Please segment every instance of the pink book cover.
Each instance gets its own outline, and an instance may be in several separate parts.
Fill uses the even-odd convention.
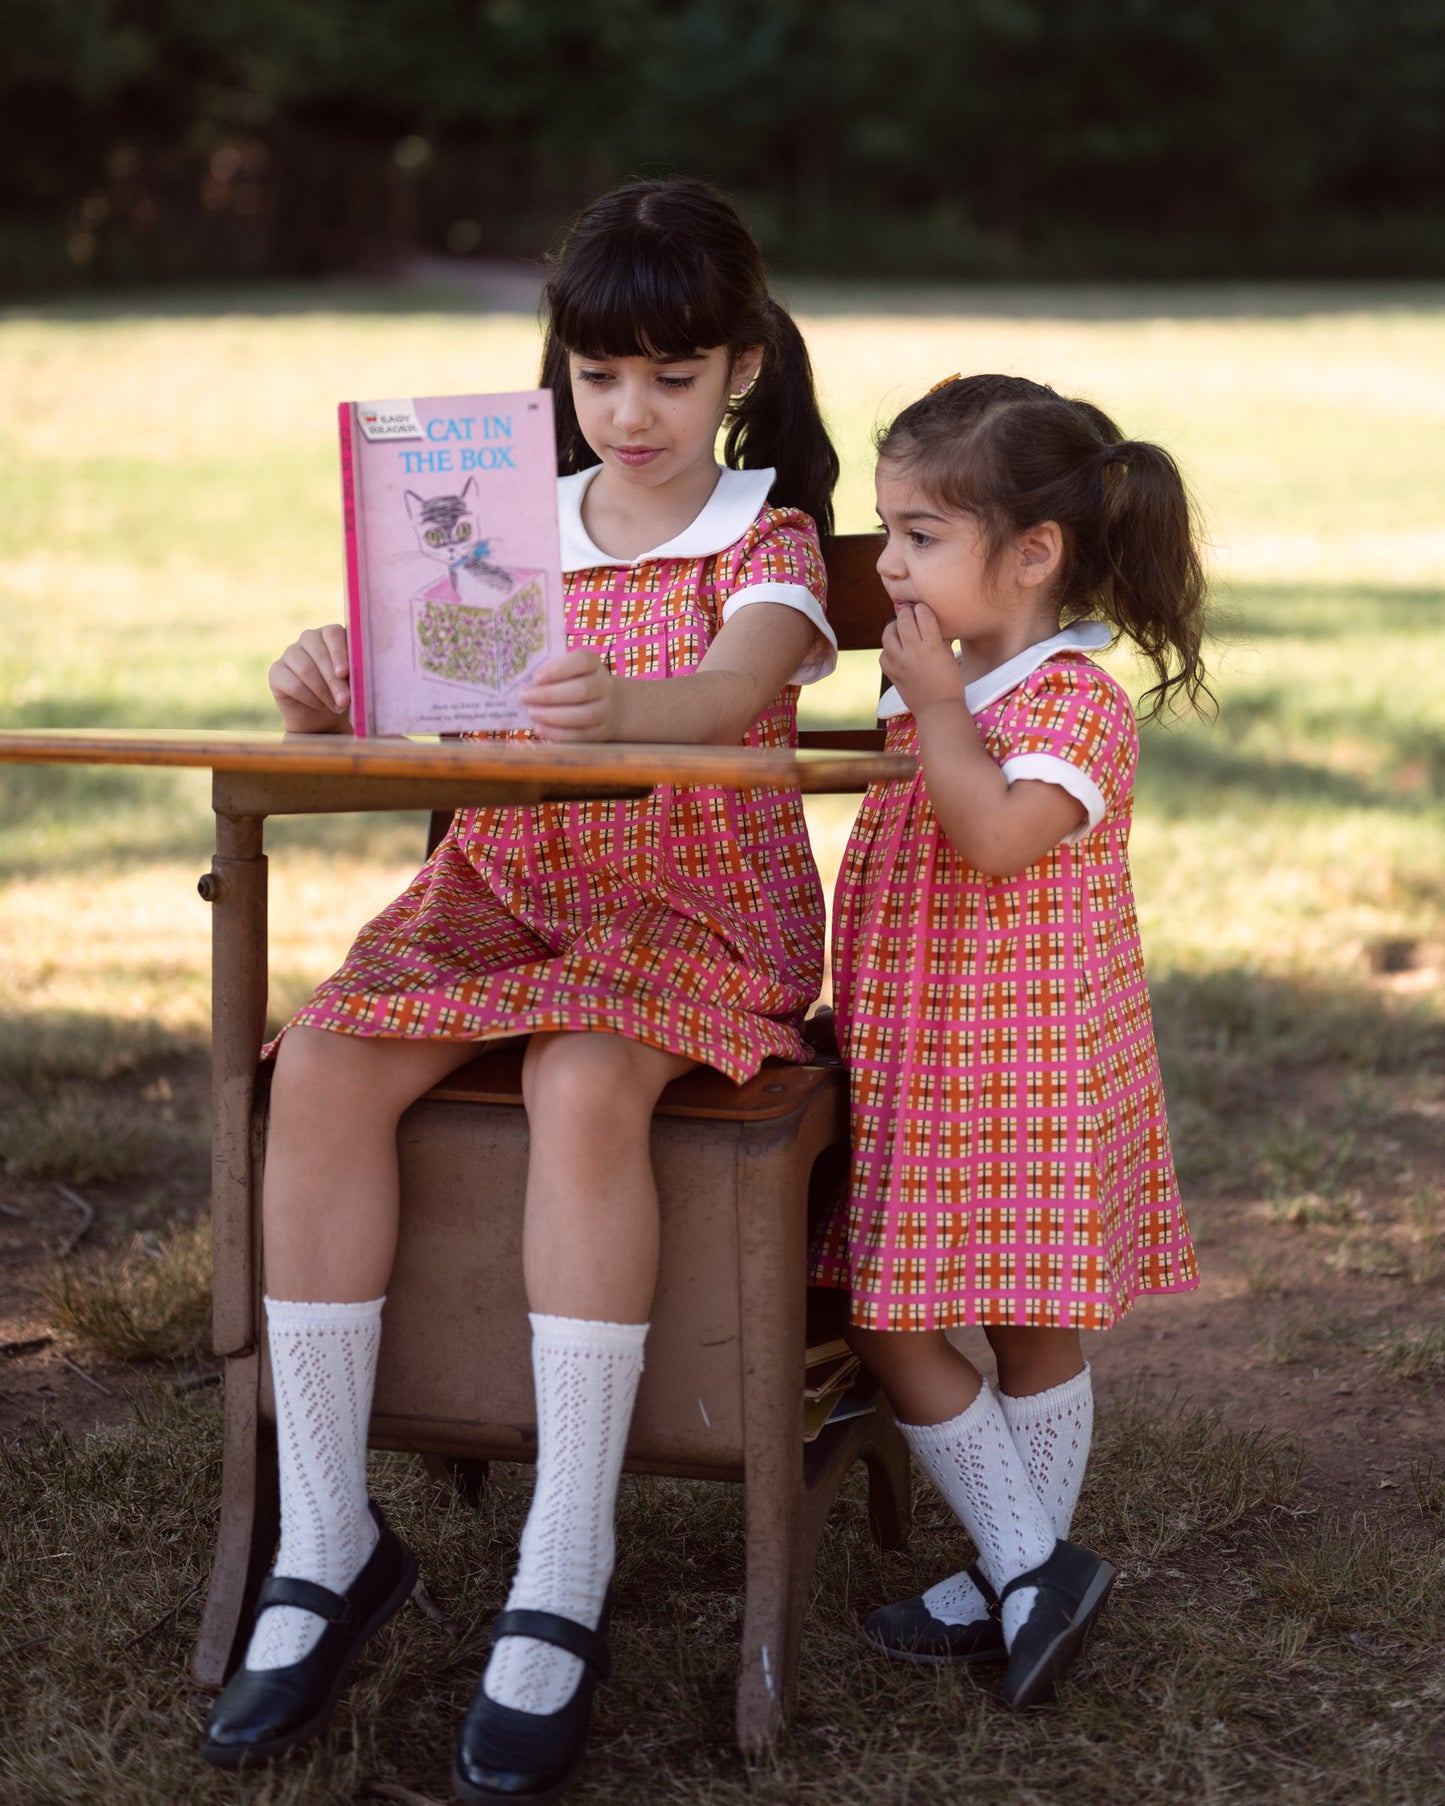
[[[498,394],[409,398],[341,403],[339,415],[353,727],[358,736],[505,730],[529,725],[517,696],[539,665],[566,650],[556,497],[556,451],[550,390]]]

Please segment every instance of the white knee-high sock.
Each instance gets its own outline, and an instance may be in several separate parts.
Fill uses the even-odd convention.
[[[268,1340],[276,1408],[282,1533],[273,1572],[312,1581],[341,1594],[350,1586],[374,1549],[378,1533],[368,1510],[366,1479],[367,1435],[381,1329],[382,1299],[353,1303],[299,1302],[265,1298]],[[286,1667],[307,1655],[326,1627],[322,1618],[298,1608],[276,1606],[261,1613],[244,1659],[247,1669]]]
[[[934,1426],[899,1425],[911,1450],[976,1544],[981,1569],[995,1589],[1046,1560],[1056,1541],[1053,1526],[1039,1501],[996,1398],[985,1381],[969,1408],[955,1418]],[[1006,1600],[1002,1619],[1008,1644],[1028,1614],[1033,1589],[1025,1589]]]
[[[999,1393],[998,1401],[1011,1436],[1025,1464],[1028,1476],[1060,1540],[1068,1536],[1089,1453],[1093,1420],[1093,1399],[1090,1367],[1086,1364],[1081,1373],[1060,1385],[1037,1394],[1020,1397]],[[979,1621],[987,1614],[987,1604],[965,1570],[942,1580],[923,1594],[923,1601],[931,1614],[945,1623],[964,1624]]]
[[[534,1314],[530,1315],[538,1432],[536,1484],[507,1608],[548,1610],[595,1629],[599,1623],[615,1559],[614,1515],[619,1476],[643,1360],[647,1326]],[[551,1645],[520,1637],[504,1637],[496,1645],[484,1675],[484,1690],[496,1703],[539,1714],[557,1711],[571,1698],[583,1670],[579,1659]]]
[[[999,1402],[1012,1437],[1025,1462],[1031,1481],[1060,1539],[1068,1537],[1090,1451],[1094,1414],[1091,1369],[1087,1363],[1078,1375],[1045,1392],[1017,1397],[1000,1393]]]

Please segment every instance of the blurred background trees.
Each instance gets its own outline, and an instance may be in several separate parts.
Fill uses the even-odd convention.
[[[535,257],[582,200],[632,173],[699,173],[736,195],[779,268],[857,275],[1001,277],[1399,276],[1445,273],[1445,9],[1430,0],[1010,0],[200,0],[0,0],[0,286],[13,295],[79,285],[382,268],[416,252]]]

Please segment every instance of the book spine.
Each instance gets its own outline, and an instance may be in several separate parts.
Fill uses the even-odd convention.
[[[349,677],[353,731],[359,738],[368,735],[366,651],[363,623],[361,567],[358,514],[358,485],[354,441],[354,404],[345,401],[338,407],[345,572],[347,595],[347,612]]]

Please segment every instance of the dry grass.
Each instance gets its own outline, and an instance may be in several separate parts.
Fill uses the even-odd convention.
[[[176,1359],[205,1353],[210,1316],[211,1240],[209,1219],[199,1223],[177,1225],[164,1235],[148,1232],[136,1235],[125,1252],[105,1254],[82,1267],[71,1260],[56,1260],[41,1292],[59,1330],[121,1360]]]
[[[1383,1369],[1395,1378],[1445,1382],[1445,1325],[1425,1328],[1409,1328],[1394,1332],[1380,1341],[1374,1351]]]
[[[1107,1414],[1082,1506],[1079,1533],[1114,1554],[1122,1576],[1097,1635],[1057,1708],[1017,1718],[998,1705],[995,1680],[879,1662],[856,1638],[857,1618],[879,1600],[912,1590],[962,1558],[958,1532],[926,1494],[910,1550],[882,1555],[868,1542],[859,1484],[847,1488],[819,1562],[793,1729],[769,1756],[744,1766],[731,1749],[731,1695],[742,1576],[741,1492],[722,1485],[629,1479],[620,1503],[616,1681],[600,1695],[590,1760],[573,1795],[579,1805],[624,1797],[640,1806],[893,1806],[974,1798],[1005,1806],[1148,1806],[1170,1800],[1313,1806],[1439,1806],[1440,1748],[1431,1744],[1443,1542],[1434,1534],[1400,1538],[1298,1515],[1295,1453],[1275,1440],[1237,1434],[1211,1416],[1128,1407]],[[230,1778],[205,1768],[194,1753],[206,1702],[183,1679],[210,1553],[219,1428],[213,1404],[158,1393],[129,1426],[78,1444],[45,1435],[0,1452],[0,1519],[7,1527],[0,1609],[0,1798],[19,1806],[105,1799],[107,1806],[242,1802],[263,1806],[325,1806],[411,1794],[443,1802],[449,1741],[484,1658],[484,1624],[501,1602],[530,1483],[525,1472],[500,1469],[479,1510],[437,1509],[418,1465],[403,1457],[373,1458],[373,1488],[418,1551],[429,1592],[450,1623],[407,1609],[368,1652],[329,1732],[313,1750],[270,1773]]]

